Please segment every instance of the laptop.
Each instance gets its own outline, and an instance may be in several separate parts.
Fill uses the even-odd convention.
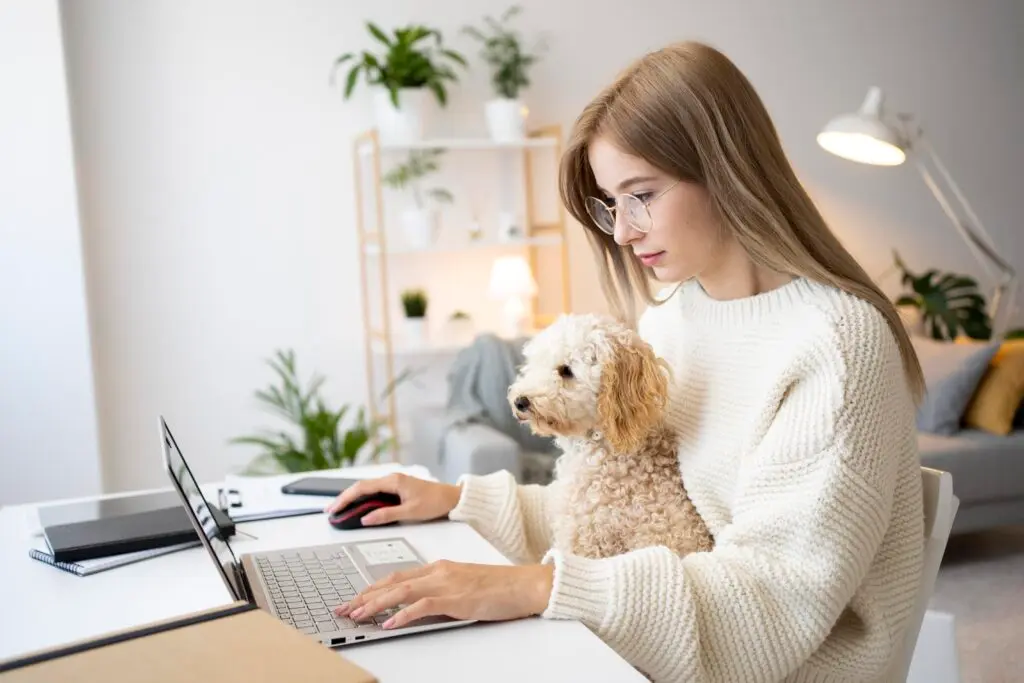
[[[403,627],[384,630],[380,625],[399,608],[356,622],[334,614],[334,608],[352,598],[365,587],[395,571],[410,569],[424,564],[422,557],[405,538],[395,537],[302,547],[294,547],[236,555],[227,539],[213,519],[212,510],[195,479],[165,420],[161,416],[160,427],[164,466],[200,539],[233,598],[250,603],[326,645],[333,647],[467,625],[476,620],[458,620],[447,617],[428,617],[413,621]]]

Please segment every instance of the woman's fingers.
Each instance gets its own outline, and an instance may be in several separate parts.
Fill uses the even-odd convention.
[[[379,598],[382,594],[397,586],[406,584],[425,575],[429,572],[429,565],[400,572],[395,572],[369,586],[350,601],[336,608],[335,612],[340,616],[345,616],[365,606],[369,602]],[[370,615],[377,612],[365,612]]]
[[[399,611],[382,624],[383,629],[400,628],[416,620],[431,616],[453,616],[454,600],[449,598],[431,597],[426,597],[415,601]]]
[[[398,493],[399,478],[397,474],[392,474],[376,479],[360,480],[348,487],[325,508],[325,513],[332,514],[344,508],[358,498],[371,494],[381,492],[396,494]]]

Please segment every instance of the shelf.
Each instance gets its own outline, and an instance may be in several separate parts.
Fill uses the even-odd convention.
[[[513,150],[555,148],[557,141],[554,137],[535,137],[519,141],[503,142],[495,141],[488,138],[436,138],[404,143],[396,143],[380,142],[379,147],[380,151],[407,151],[417,149],[479,150]],[[360,155],[367,156],[373,153],[373,142],[368,140],[360,144],[359,149]]]
[[[408,247],[404,245],[386,249],[389,255],[402,254],[452,252],[456,252],[483,249],[533,247],[544,246],[555,246],[561,244],[562,240],[561,235],[546,235],[511,241],[502,241],[494,239],[484,239],[459,243],[442,243],[424,247]],[[365,244],[365,254],[373,256],[380,255],[380,245],[376,243]]]

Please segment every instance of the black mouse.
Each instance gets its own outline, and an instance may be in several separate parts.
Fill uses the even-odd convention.
[[[362,519],[365,515],[379,508],[395,506],[401,503],[400,497],[394,494],[382,492],[378,492],[359,497],[340,510],[332,514],[328,518],[329,523],[336,528],[346,530],[358,529],[363,528]],[[388,524],[372,526],[386,526],[397,523],[393,522]]]

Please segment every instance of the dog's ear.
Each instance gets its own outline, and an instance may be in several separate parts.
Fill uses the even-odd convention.
[[[619,338],[613,343],[611,357],[602,368],[598,404],[599,427],[613,448],[622,453],[631,453],[639,449],[647,432],[661,416],[668,396],[668,377],[661,362],[648,344],[631,332],[624,338]]]

